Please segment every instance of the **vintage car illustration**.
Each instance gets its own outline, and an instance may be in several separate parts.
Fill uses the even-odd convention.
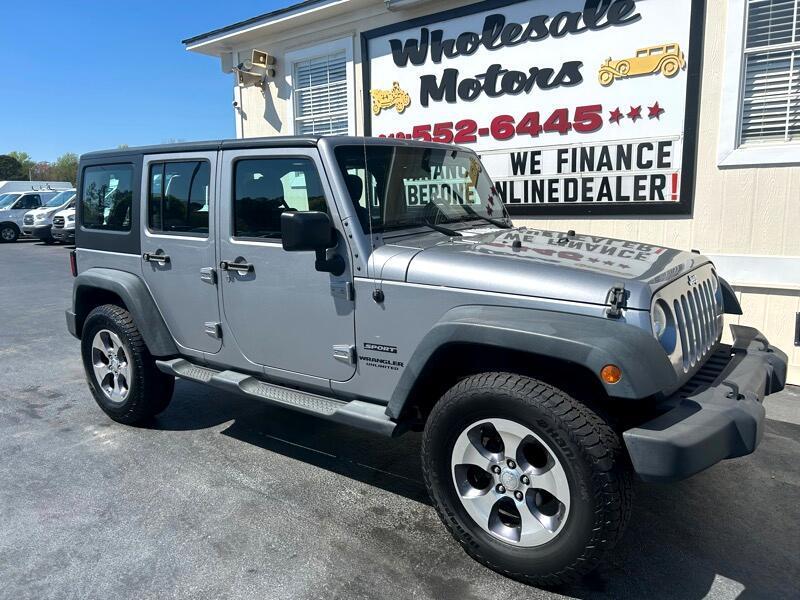
[[[634,57],[617,60],[613,60],[609,57],[600,67],[598,77],[600,84],[604,86],[610,86],[615,79],[660,73],[667,77],[674,77],[678,71],[685,68],[686,63],[684,54],[677,43],[669,43],[660,45],[638,49]]]
[[[398,82],[394,82],[392,88],[388,90],[374,89],[369,91],[372,98],[372,113],[378,116],[382,110],[394,107],[398,113],[402,113],[411,103],[409,94],[401,89]]]

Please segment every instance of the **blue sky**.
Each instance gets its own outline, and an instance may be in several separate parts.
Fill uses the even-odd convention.
[[[138,0],[134,2],[87,0],[68,2],[61,0],[32,0],[3,3],[0,40],[0,155],[13,150],[26,151],[36,160],[52,160],[65,152],[82,152],[125,145],[160,143],[173,139],[190,140],[235,137],[232,103],[232,76],[221,73],[218,59],[185,51],[180,40],[290,4],[294,0],[190,0]]]

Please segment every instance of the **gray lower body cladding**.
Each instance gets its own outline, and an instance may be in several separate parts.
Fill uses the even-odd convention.
[[[761,440],[765,413],[763,402],[765,396],[782,390],[786,381],[787,355],[771,346],[763,335],[755,329],[741,326],[732,326],[734,341],[732,346],[722,345],[708,362],[718,361],[721,371],[713,377],[701,369],[695,377],[698,381],[692,381],[665,402],[669,409],[654,419],[622,434],[636,474],[645,481],[675,481],[691,476],[725,459],[739,457],[753,452]]]

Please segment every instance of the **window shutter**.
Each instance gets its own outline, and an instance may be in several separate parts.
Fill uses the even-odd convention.
[[[747,15],[740,126],[740,145],[762,142],[780,142],[800,139],[800,0],[749,0]]]

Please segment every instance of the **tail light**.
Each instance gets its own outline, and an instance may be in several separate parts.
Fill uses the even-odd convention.
[[[77,277],[78,272],[77,269],[76,251],[72,250],[69,254],[69,258],[71,271],[73,277]]]

